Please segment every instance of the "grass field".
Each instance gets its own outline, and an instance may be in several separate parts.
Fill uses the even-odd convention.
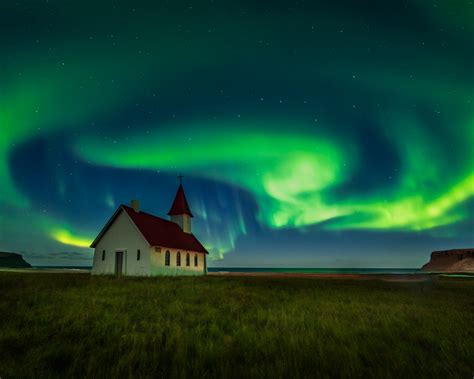
[[[474,374],[474,280],[432,278],[430,282],[408,283],[392,283],[373,280],[301,279],[261,277],[203,277],[136,279],[92,278],[87,274],[29,274],[0,272],[0,375],[2,379],[22,377],[190,377],[270,377],[274,378],[317,377],[444,377],[472,378]]]

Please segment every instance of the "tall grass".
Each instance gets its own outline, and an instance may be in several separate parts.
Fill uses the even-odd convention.
[[[0,378],[32,377],[243,377],[376,377],[380,378],[419,377],[460,377],[471,378],[474,374],[474,280],[435,279],[421,283],[390,283],[381,281],[300,279],[257,277],[228,277],[92,278],[86,274],[36,274],[0,273]]]

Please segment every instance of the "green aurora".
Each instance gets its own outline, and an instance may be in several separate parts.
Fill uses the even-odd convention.
[[[122,143],[87,140],[80,143],[78,149],[83,158],[99,164],[131,168],[159,169],[164,170],[168,167],[217,180],[223,180],[251,191],[256,196],[261,207],[260,217],[269,227],[298,227],[335,219],[334,223],[327,224],[329,228],[352,228],[422,230],[449,224],[464,219],[468,214],[458,206],[474,195],[474,174],[469,166],[462,178],[454,178],[448,188],[440,172],[444,162],[431,162],[428,170],[423,163],[425,157],[432,157],[439,146],[427,144],[427,139],[418,142],[426,151],[403,150],[401,140],[399,154],[405,158],[399,183],[386,193],[375,195],[368,199],[354,198],[349,201],[342,199],[331,202],[328,198],[332,188],[345,180],[349,175],[350,170],[348,162],[357,162],[357,156],[346,156],[348,151],[341,143],[298,133],[297,137],[292,134],[284,135],[280,126],[278,135],[242,131],[246,129],[264,130],[258,121],[244,126],[224,124],[220,122],[223,131],[216,136],[213,128],[206,130],[206,126],[193,124],[186,135],[192,135],[193,128],[198,129],[197,138],[191,137],[183,147],[189,153],[184,155],[174,147],[173,141],[177,136],[161,133],[135,139],[128,139]],[[179,127],[179,134],[187,128]],[[268,122],[274,127],[278,122]],[[250,177],[249,172],[256,173]]]

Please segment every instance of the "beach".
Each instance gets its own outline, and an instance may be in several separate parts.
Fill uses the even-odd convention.
[[[415,282],[432,280],[432,275],[426,274],[346,274],[338,273],[340,274],[318,273],[286,273],[264,272],[226,272],[216,272],[208,273],[209,276],[228,277],[265,277],[282,278],[327,279],[376,280],[403,282]]]

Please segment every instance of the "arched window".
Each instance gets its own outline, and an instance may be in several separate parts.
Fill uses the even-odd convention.
[[[168,249],[165,254],[165,264],[166,266],[170,266],[170,252]]]
[[[188,252],[186,255],[186,266],[190,266],[190,255]]]
[[[181,255],[179,251],[178,250],[176,257],[176,264],[177,266],[181,266]]]
[[[137,261],[139,261],[141,257],[141,252],[139,248],[137,251]]]
[[[103,250],[102,253],[102,261],[106,260],[105,259],[105,250]]]
[[[198,256],[197,253],[194,257],[194,266],[196,266],[197,268],[198,264]]]

